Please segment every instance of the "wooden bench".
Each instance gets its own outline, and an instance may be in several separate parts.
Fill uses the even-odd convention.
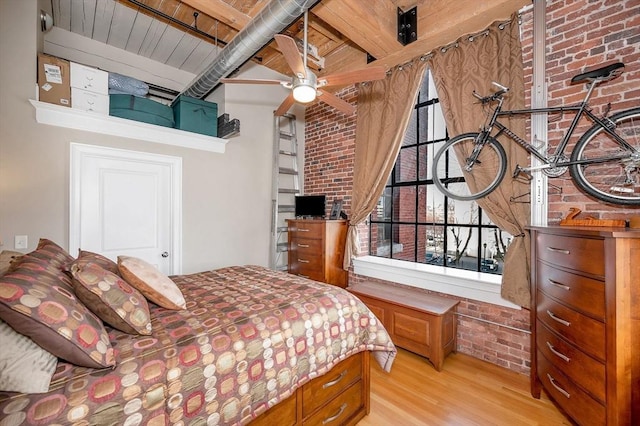
[[[414,288],[388,285],[372,282],[363,282],[351,286],[347,289],[360,298],[381,321],[389,333],[393,341],[397,346],[421,355],[429,359],[437,371],[441,370],[445,357],[450,353],[456,350],[456,319],[453,314],[458,301],[424,292]]]

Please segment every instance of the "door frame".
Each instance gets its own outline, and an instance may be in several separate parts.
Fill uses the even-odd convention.
[[[182,158],[173,156],[121,149],[77,143],[70,143],[70,203],[69,226],[69,252],[73,255],[77,254],[80,247],[81,201],[80,178],[84,159],[91,157],[116,160],[132,161],[164,165],[170,168],[170,224],[171,274],[177,275],[182,273]]]

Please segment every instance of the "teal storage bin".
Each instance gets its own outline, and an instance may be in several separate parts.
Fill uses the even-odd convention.
[[[174,120],[173,111],[171,107],[155,101],[151,99],[125,94],[110,94],[109,115],[114,116],[166,127],[174,127]]]
[[[210,102],[181,95],[174,101],[172,106],[174,115],[175,127],[182,130],[193,132],[216,137],[217,135],[217,104]]]

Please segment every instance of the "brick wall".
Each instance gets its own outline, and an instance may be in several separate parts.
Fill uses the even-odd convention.
[[[547,80],[549,87],[548,103],[552,105],[580,101],[583,86],[568,86],[568,81],[585,67],[620,59],[626,64],[625,75],[604,85],[594,95],[608,101],[620,102],[620,109],[640,105],[640,0],[615,1],[595,0],[554,0],[547,3]],[[344,210],[350,216],[353,162],[356,121],[354,117],[346,118],[319,102],[306,110],[305,189],[306,193],[326,193],[329,201],[336,197],[345,199]],[[462,299],[458,309],[458,336],[457,351],[527,374],[530,365],[529,348],[529,311],[518,310]],[[569,206],[576,206],[591,216],[605,218],[623,218],[631,214],[640,214],[640,209],[610,206],[599,203],[580,192],[565,176],[549,182],[562,187],[562,194],[549,196],[549,222],[557,221],[565,215]],[[522,17],[523,58],[525,67],[525,87],[531,87],[532,41],[532,12],[526,12]],[[566,119],[550,123],[549,141],[558,141],[559,130],[566,126]],[[336,94],[354,105],[357,100],[357,88],[349,87]],[[368,250],[367,226],[360,225],[361,248],[365,254]],[[354,281],[370,278],[357,276],[351,271],[349,280]],[[530,89],[526,97],[530,100]]]
[[[548,86],[548,106],[555,106],[581,102],[585,92],[585,85],[569,85],[571,78],[585,69],[619,61],[625,63],[625,73],[620,77],[600,85],[593,93],[590,103],[596,115],[603,113],[602,107],[610,102],[614,104],[611,113],[630,108],[640,106],[640,2],[636,0],[607,1],[603,0],[547,1],[547,46],[546,79]],[[566,215],[570,207],[577,207],[592,217],[606,219],[624,219],[633,214],[640,215],[640,208],[630,208],[604,204],[580,191],[573,183],[568,174],[548,180],[551,184],[562,188],[562,192],[550,191],[549,202],[549,223],[557,222]],[[523,54],[525,66],[525,87],[531,87],[532,35],[531,14],[524,14],[523,19]],[[548,139],[552,150],[558,144],[573,115],[550,117]],[[590,127],[587,121],[577,128],[566,152],[570,153],[579,136]]]

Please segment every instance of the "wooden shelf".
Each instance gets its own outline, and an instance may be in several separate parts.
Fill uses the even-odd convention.
[[[75,109],[29,99],[36,111],[36,119],[38,123],[128,138],[218,153],[224,153],[228,140],[161,126]]]

